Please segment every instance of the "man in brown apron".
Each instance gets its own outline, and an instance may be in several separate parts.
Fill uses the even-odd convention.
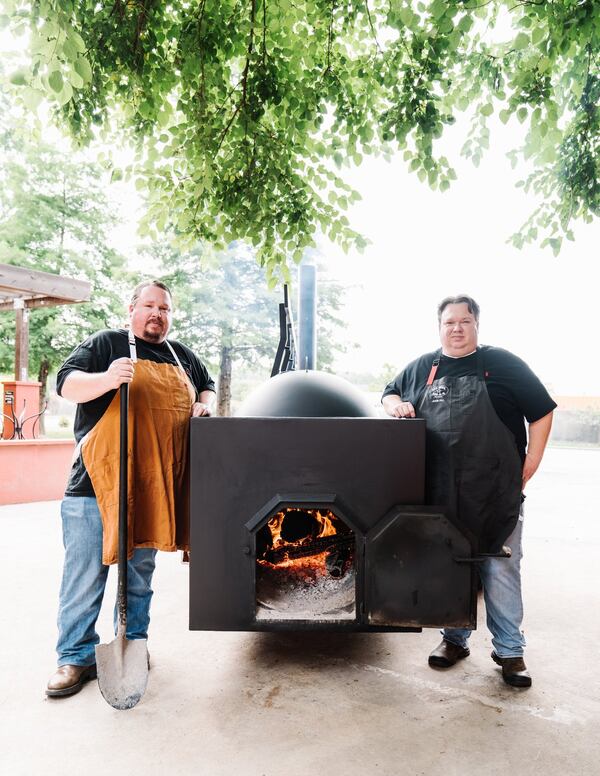
[[[65,557],[58,612],[58,669],[49,682],[46,692],[49,697],[63,697],[78,692],[86,681],[95,678],[95,645],[100,642],[95,626],[100,611],[109,565],[117,562],[118,532],[119,434],[119,385],[129,383],[128,592],[127,639],[147,638],[152,591],[151,584],[157,550],[189,550],[188,426],[190,416],[208,416],[214,395],[214,384],[202,362],[182,343],[166,340],[172,321],[171,291],[160,281],[146,281],[135,288],[129,308],[130,330],[105,330],[92,335],[70,355],[57,374],[57,393],[78,403],[74,427],[77,448],[61,509]]]
[[[550,431],[555,404],[540,381],[522,360],[503,349],[478,345],[479,305],[469,296],[445,298],[438,307],[441,349],[413,361],[386,387],[382,401],[387,414],[399,418],[419,417],[426,419],[426,504],[446,506],[449,516],[463,526],[478,553],[500,553],[505,544],[512,550],[511,558],[489,558],[480,564],[488,627],[493,637],[492,659],[501,666],[504,681],[512,686],[527,687],[532,684],[523,659],[525,641],[521,627],[523,616],[520,569],[524,487],[540,465]],[[445,628],[441,644],[430,654],[429,663],[434,668],[447,668],[469,655],[468,642],[470,629]]]

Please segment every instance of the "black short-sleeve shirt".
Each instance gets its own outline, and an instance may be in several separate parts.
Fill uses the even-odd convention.
[[[532,423],[544,417],[557,406],[540,380],[523,360],[506,350],[490,346],[480,346],[478,349],[483,360],[484,374],[489,397],[498,416],[514,435],[520,455],[524,460],[527,441],[525,422]],[[439,350],[424,355],[413,361],[386,386],[383,396],[394,394],[412,403],[416,411],[423,394],[434,359],[439,354]],[[477,354],[473,354],[460,358],[453,358],[442,355],[436,377],[459,377],[477,374]]]
[[[123,330],[103,330],[89,337],[74,350],[59,369],[57,377],[57,391],[60,396],[66,378],[71,371],[76,370],[91,373],[104,372],[115,359],[130,356],[128,332]],[[74,434],[77,442],[95,426],[111,403],[116,391],[114,389],[93,400],[77,405],[74,426]],[[176,341],[169,340],[198,395],[205,390],[214,391],[214,383],[202,361],[186,346]],[[65,495],[78,496],[94,496],[93,488],[80,456],[72,467]],[[162,363],[177,364],[166,342],[155,344],[136,337],[137,358]]]

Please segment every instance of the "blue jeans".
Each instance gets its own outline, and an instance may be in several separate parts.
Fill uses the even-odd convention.
[[[79,497],[65,496],[61,508],[65,556],[62,581],[59,598],[57,654],[59,666],[67,664],[86,666],[95,663],[95,646],[100,640],[95,628],[102,603],[109,567],[102,564],[102,525],[96,499],[91,497]],[[152,596],[151,581],[155,566],[156,550],[142,548],[134,550],[132,559],[128,561],[127,616],[127,639],[147,639],[150,605]]]
[[[511,559],[489,558],[479,565],[487,616],[487,626],[492,635],[492,644],[497,655],[502,658],[523,656],[525,640],[521,627],[523,618],[520,565],[522,554],[523,510],[513,532],[505,543],[512,551]],[[442,631],[443,639],[464,648],[471,633],[470,629],[447,628]]]

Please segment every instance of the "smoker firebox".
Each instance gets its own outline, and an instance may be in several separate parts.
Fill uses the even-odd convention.
[[[422,420],[401,421],[367,417],[236,417],[191,419],[191,502],[190,629],[195,630],[246,630],[415,631],[424,627],[455,626],[476,627],[476,573],[471,562],[472,546],[465,536],[439,508],[423,506],[424,490],[425,426]]]

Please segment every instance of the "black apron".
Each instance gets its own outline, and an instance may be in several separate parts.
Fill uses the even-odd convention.
[[[496,553],[500,551],[504,542],[512,532],[518,520],[522,487],[522,464],[513,434],[499,418],[490,400],[485,382],[483,356],[477,349],[477,375],[435,378],[441,350],[435,358],[424,393],[418,407],[417,416],[426,420],[426,504],[447,507],[449,518],[466,529],[476,552]]]

